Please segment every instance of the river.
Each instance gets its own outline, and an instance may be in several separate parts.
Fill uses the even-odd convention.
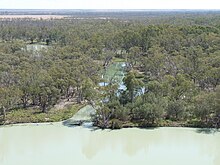
[[[69,165],[73,164],[80,165],[125,165],[143,164],[156,165],[220,165],[220,132],[209,132],[198,129],[190,128],[163,128],[147,129],[129,128],[118,130],[95,130],[94,128],[74,127],[69,127],[65,126],[61,123],[56,123],[52,124],[32,124],[0,127],[0,165]]]

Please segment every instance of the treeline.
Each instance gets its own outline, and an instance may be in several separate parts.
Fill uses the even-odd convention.
[[[26,108],[32,106],[39,106],[45,113],[61,99],[75,98],[78,103],[86,100],[97,105],[97,114],[94,119],[97,125],[103,128],[119,128],[127,125],[146,126],[162,126],[176,123],[177,125],[198,126],[218,127],[220,122],[219,84],[220,78],[220,25],[217,20],[214,24],[212,20],[216,20],[216,16],[209,16],[210,22],[206,19],[206,23],[202,22],[200,17],[192,17],[193,23],[188,21],[188,25],[177,23],[165,22],[154,24],[148,24],[142,20],[129,21],[113,20],[76,20],[72,19],[54,20],[36,20],[26,19],[4,20],[0,22],[0,107],[4,120],[8,111],[22,106]],[[107,86],[101,87],[97,84],[101,81],[101,70],[106,69],[108,62],[114,57],[120,58],[126,62],[127,74],[123,81],[128,89],[118,92],[117,83],[111,82]],[[26,49],[26,45],[35,43],[42,44],[50,44],[47,48],[40,51],[30,51]],[[181,17],[177,20],[181,22]]]

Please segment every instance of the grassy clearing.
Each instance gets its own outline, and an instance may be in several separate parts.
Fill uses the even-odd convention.
[[[121,58],[114,57],[113,60],[113,62],[125,62],[125,59]]]
[[[69,105],[63,109],[60,110],[52,109],[46,113],[42,113],[42,111],[41,110],[32,108],[28,109],[23,109],[13,110],[7,114],[6,120],[5,124],[27,123],[33,123],[52,122],[57,122],[65,120],[70,118],[80,109],[85,105],[77,104],[73,104],[75,105]],[[0,116],[0,124],[3,124],[2,120],[2,116]]]

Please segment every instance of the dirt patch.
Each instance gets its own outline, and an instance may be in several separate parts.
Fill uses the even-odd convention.
[[[62,100],[54,106],[54,109],[57,110],[61,110],[68,106],[70,106],[74,104],[76,104],[76,100],[74,99],[66,100],[68,99],[64,99]]]

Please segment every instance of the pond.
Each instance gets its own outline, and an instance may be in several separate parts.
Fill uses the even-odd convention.
[[[143,164],[156,165],[220,165],[220,132],[214,132],[200,129],[188,128],[163,128],[147,129],[129,128],[111,131],[112,130],[95,130],[94,128],[76,127],[69,127],[65,126],[61,123],[54,123],[50,124],[33,124],[10,126],[0,127],[0,165],[61,165],[65,164],[68,165],[72,164],[81,165],[87,164],[94,165],[125,165]]]

